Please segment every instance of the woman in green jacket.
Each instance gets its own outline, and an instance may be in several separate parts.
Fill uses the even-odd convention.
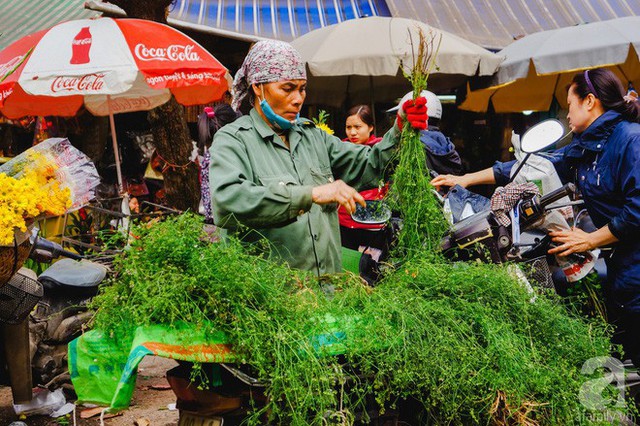
[[[341,268],[341,249],[337,210],[338,205],[344,206],[348,212],[354,212],[357,204],[364,205],[364,199],[358,194],[359,190],[377,187],[393,157],[400,133],[395,125],[375,147],[347,144],[317,128],[311,121],[298,117],[306,95],[306,78],[305,65],[298,53],[287,43],[269,40],[256,43],[249,52],[235,78],[233,86],[234,99],[232,105],[236,110],[247,95],[253,107],[249,114],[217,131],[210,149],[211,157],[210,174],[212,207],[215,225],[234,230],[250,229],[249,238],[265,237],[270,243],[272,255],[285,261],[292,267],[312,271],[318,275],[339,272]],[[426,107],[412,103],[401,109],[401,116],[407,117],[410,123],[426,121]]]

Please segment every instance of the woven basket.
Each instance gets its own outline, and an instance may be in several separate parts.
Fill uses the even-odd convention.
[[[21,267],[30,254],[31,246],[29,239],[18,238],[14,241],[14,245],[8,246],[0,246],[0,286],[5,285],[9,280]]]

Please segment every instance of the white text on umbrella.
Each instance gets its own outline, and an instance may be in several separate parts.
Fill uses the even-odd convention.
[[[141,43],[136,45],[134,51],[137,58],[143,61],[159,60],[162,61],[186,61],[197,62],[201,59],[197,52],[192,50],[196,47],[192,45],[182,46],[184,45],[171,45],[166,48],[158,48],[148,47]]]

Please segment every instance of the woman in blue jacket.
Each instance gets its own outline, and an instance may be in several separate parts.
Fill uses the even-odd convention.
[[[562,180],[575,183],[584,199],[586,208],[598,230],[590,233],[575,228],[569,231],[552,232],[551,236],[558,246],[550,250],[550,254],[566,255],[585,251],[604,246],[613,246],[613,253],[607,261],[608,271],[608,281],[604,288],[610,320],[617,326],[613,341],[622,344],[627,358],[631,359],[636,366],[640,366],[640,123],[640,104],[635,97],[627,95],[622,84],[611,71],[604,69],[593,69],[577,74],[569,87],[567,99],[569,107],[567,118],[574,137],[570,144],[555,152],[552,160]],[[459,185],[464,186],[487,183],[504,184],[508,182],[514,162],[498,163],[491,168],[462,176],[442,175],[432,180],[435,187]]]

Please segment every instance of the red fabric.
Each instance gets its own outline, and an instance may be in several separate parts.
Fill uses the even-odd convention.
[[[12,94],[13,88],[16,84],[20,75],[26,64],[32,48],[36,45],[41,38],[46,34],[47,30],[42,30],[22,38],[0,51],[0,87],[0,107],[2,107],[7,97]]]
[[[353,229],[363,229],[378,230],[383,228],[386,224],[364,224],[354,221],[343,206],[340,206],[338,210],[339,220],[340,226],[341,226]],[[359,192],[365,200],[379,200],[383,199],[388,191],[388,183],[381,188],[376,188]]]
[[[368,140],[363,144],[361,145],[372,146],[376,144],[382,140],[382,137],[378,137],[372,134]],[[345,138],[341,141],[352,143],[348,138]]]
[[[152,21],[137,19],[116,19],[115,21],[131,51],[134,60],[149,86],[155,89],[169,88],[182,105],[195,105],[207,103],[221,98],[224,92],[228,90],[228,83],[225,78],[226,68],[205,49],[185,34],[167,25],[163,25]]]
[[[428,126],[427,123],[428,118],[426,102],[428,101],[423,97],[419,97],[414,100],[411,99],[406,101],[401,107],[401,111],[405,113],[405,118],[414,129],[422,130],[426,130]],[[397,124],[399,129],[403,129],[403,118],[399,111],[397,118]]]
[[[354,221],[343,206],[340,206],[338,210],[339,222],[341,226],[353,229],[367,229],[376,230],[384,228],[384,224],[377,225],[375,224],[364,224]],[[360,193],[365,200],[376,200],[383,199],[388,190],[388,182],[384,187],[361,191]],[[371,135],[368,141],[363,145],[372,146],[383,140],[382,138]],[[345,142],[351,143],[348,138],[342,139]]]

